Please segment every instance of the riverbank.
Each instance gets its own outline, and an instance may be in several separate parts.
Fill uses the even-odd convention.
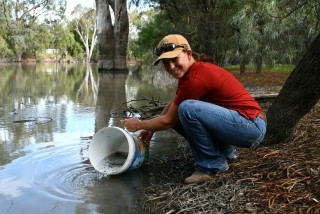
[[[4,58],[0,58],[0,64],[19,63],[36,63],[40,62],[45,63],[57,63],[55,62],[62,63],[81,63],[85,62],[85,60],[80,58],[73,57],[69,57],[62,59],[58,57],[54,56],[47,56],[45,57],[40,57],[40,59],[30,58],[24,58],[20,61],[16,58],[12,57]]]
[[[238,159],[229,165],[230,169],[225,173],[216,175],[213,181],[201,184],[185,185],[182,181],[194,171],[192,155],[187,142],[182,138],[177,142],[179,146],[177,152],[168,162],[168,168],[159,174],[159,183],[152,185],[143,191],[143,195],[140,199],[140,205],[138,213],[238,213],[320,213],[320,143],[319,139],[320,133],[320,106],[317,105],[306,115],[300,121],[289,143],[277,145],[260,145],[252,149],[238,149]],[[277,93],[288,76],[288,73],[268,72],[258,76],[251,73],[241,76],[233,73],[245,85],[253,87],[263,87]],[[271,103],[263,103],[262,106],[266,112]]]

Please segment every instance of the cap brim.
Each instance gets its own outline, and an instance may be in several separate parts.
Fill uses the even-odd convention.
[[[156,66],[162,58],[163,59],[167,59],[174,58],[180,55],[183,50],[183,48],[177,48],[172,51],[166,52],[162,54],[158,57],[154,63],[154,66]]]

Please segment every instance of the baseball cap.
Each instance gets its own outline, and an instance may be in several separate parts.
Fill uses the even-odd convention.
[[[176,34],[172,34],[164,37],[159,43],[156,48],[154,52],[157,56],[157,58],[155,62],[154,63],[156,66],[161,59],[174,58],[178,56],[183,50],[191,50],[191,48],[188,42],[182,35]]]

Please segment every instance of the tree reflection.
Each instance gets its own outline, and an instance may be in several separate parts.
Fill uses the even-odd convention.
[[[99,74],[99,84],[98,97],[96,107],[96,124],[95,131],[97,131],[104,127],[109,126],[120,126],[120,121],[115,119],[109,116],[113,113],[117,111],[126,101],[125,86],[126,79],[127,77],[127,73],[118,73],[112,71],[108,72]]]
[[[89,93],[89,85],[91,86],[91,90],[94,100],[95,103],[97,99],[98,89],[98,87],[95,79],[93,74],[91,65],[88,63],[86,63],[85,76],[79,88],[76,93],[77,98],[78,100],[81,95],[82,99],[87,97],[92,95],[90,94]]]
[[[0,93],[1,97],[0,104],[0,164],[5,164],[17,157],[23,155],[23,148],[31,144],[54,141],[54,134],[68,132],[67,124],[75,123],[72,114],[82,108],[94,107],[97,97],[97,74],[90,65],[76,64],[38,64],[13,64],[2,66],[0,69],[1,74],[0,83]],[[45,118],[52,118],[52,121],[47,123],[36,123],[29,119]],[[15,124],[14,121],[27,121]],[[80,112],[79,114],[84,114],[89,112]],[[70,115],[73,118],[69,119]]]

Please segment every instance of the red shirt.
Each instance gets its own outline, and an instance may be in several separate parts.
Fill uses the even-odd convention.
[[[178,106],[183,100],[191,99],[203,101],[224,107],[228,109],[235,110],[248,119],[254,119],[261,111],[261,107],[243,86],[234,76],[224,69],[214,64],[203,62],[195,62],[185,74],[178,82],[178,86],[174,100],[174,104]]]

